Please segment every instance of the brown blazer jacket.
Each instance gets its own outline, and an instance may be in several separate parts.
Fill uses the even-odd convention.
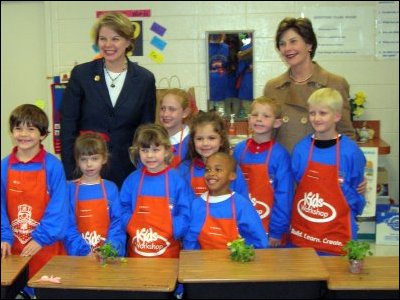
[[[349,91],[349,85],[346,80],[342,77],[329,72],[320,67],[315,61],[314,63],[314,73],[307,83],[303,85],[297,85],[292,82],[289,76],[289,70],[281,75],[268,81],[264,88],[264,96],[275,99],[282,105],[283,117],[283,124],[276,132],[276,140],[284,146],[290,152],[292,152],[294,145],[304,137],[314,131],[308,119],[308,112],[307,101],[310,95],[317,89],[327,87],[333,88],[339,91],[343,98],[343,104],[342,119],[338,122],[337,127],[338,132],[347,135],[353,139],[356,135],[350,118]]]

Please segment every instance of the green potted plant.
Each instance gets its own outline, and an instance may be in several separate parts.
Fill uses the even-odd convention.
[[[373,254],[370,250],[370,245],[368,242],[362,241],[353,240],[349,240],[342,249],[345,253],[345,255],[348,259],[350,264],[350,272],[353,273],[361,273],[361,272],[363,268],[363,263],[364,259],[367,255],[371,255]]]
[[[244,262],[248,262],[254,260],[255,256],[255,251],[253,245],[248,245],[245,243],[245,239],[240,236],[236,240],[227,243],[228,248],[230,251],[230,256],[233,261]]]
[[[101,246],[95,249],[95,253],[97,260],[102,264],[111,263],[115,263],[119,260],[117,260],[118,256],[118,252],[111,243],[107,242],[109,243],[105,243]]]

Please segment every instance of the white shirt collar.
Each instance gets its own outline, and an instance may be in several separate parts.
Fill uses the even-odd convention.
[[[230,198],[231,196],[235,194],[235,192],[233,192],[228,194],[217,196],[209,196],[209,203],[217,203],[222,202]],[[201,195],[201,198],[205,201],[207,201],[208,190]]]
[[[181,134],[182,130],[180,131],[177,132],[177,133],[170,137],[170,141],[172,145],[179,144],[180,142]],[[183,131],[182,140],[186,138],[185,137],[189,135],[190,131],[188,126],[186,125],[184,125]]]

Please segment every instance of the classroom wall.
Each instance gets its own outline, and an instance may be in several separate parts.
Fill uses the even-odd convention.
[[[231,30],[254,31],[254,96],[260,96],[266,81],[286,70],[286,66],[281,60],[274,47],[274,35],[279,21],[286,16],[299,16],[304,5],[317,5],[321,8],[331,6],[366,6],[375,8],[376,3],[370,1],[292,2],[268,1],[261,2],[243,1],[239,2],[219,1],[162,2],[152,1],[135,2],[131,1],[77,2],[51,1],[21,2],[2,1],[1,6],[2,22],[1,107],[2,157],[8,154],[11,144],[8,134],[7,118],[10,112],[16,105],[26,102],[34,103],[38,99],[45,99],[45,111],[51,116],[51,98],[49,86],[52,80],[46,80],[47,75],[55,75],[70,70],[76,62],[81,63],[91,60],[95,54],[91,47],[90,33],[91,27],[95,20],[95,12],[99,10],[151,9],[151,17],[135,18],[143,21],[144,41],[144,57],[130,57],[154,73],[157,80],[174,75],[179,76],[182,88],[195,87],[196,95],[199,108],[205,110],[207,96],[206,31]],[[399,65],[398,60],[377,60],[374,56],[350,57],[340,59],[318,58],[318,48],[315,59],[325,68],[346,78],[351,86],[351,95],[358,91],[364,91],[367,95],[366,113],[361,118],[368,120],[376,119],[381,120],[381,138],[391,145],[391,155],[379,156],[379,164],[388,169],[390,178],[390,193],[393,199],[399,199],[399,167],[399,103]],[[158,64],[146,56],[153,48],[149,45],[154,33],[149,29],[153,22],[157,22],[168,29],[163,37],[168,43],[163,53],[165,57],[164,63]],[[50,136],[45,145],[49,151],[53,151]]]

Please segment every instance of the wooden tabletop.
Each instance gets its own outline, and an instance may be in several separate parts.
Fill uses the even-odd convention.
[[[175,289],[178,271],[178,259],[158,258],[126,258],[126,262],[120,262],[117,264],[110,264],[102,265],[90,257],[64,256],[54,256],[28,283],[29,286],[36,288],[84,289],[87,290],[108,290],[131,291],[158,292],[171,292]],[[43,275],[61,277],[61,284],[57,284],[45,282],[37,282]]]
[[[255,250],[255,260],[247,263],[234,262],[230,258],[228,250],[211,250],[181,251],[180,256],[178,281],[182,283],[231,282],[261,282],[284,281],[319,281],[328,279],[328,273],[322,263],[313,249],[309,248],[293,248],[289,249],[259,249]]]
[[[333,290],[399,290],[399,257],[388,257],[373,256],[369,257],[366,257],[364,263],[364,268],[361,274],[353,274],[349,272],[349,263],[345,257],[321,257],[322,262],[326,267],[329,273],[328,285],[328,289]]]
[[[1,285],[4,286],[10,286],[28,263],[31,258],[32,257],[25,257],[17,255],[10,255],[12,256],[8,256],[4,259],[1,259]]]

